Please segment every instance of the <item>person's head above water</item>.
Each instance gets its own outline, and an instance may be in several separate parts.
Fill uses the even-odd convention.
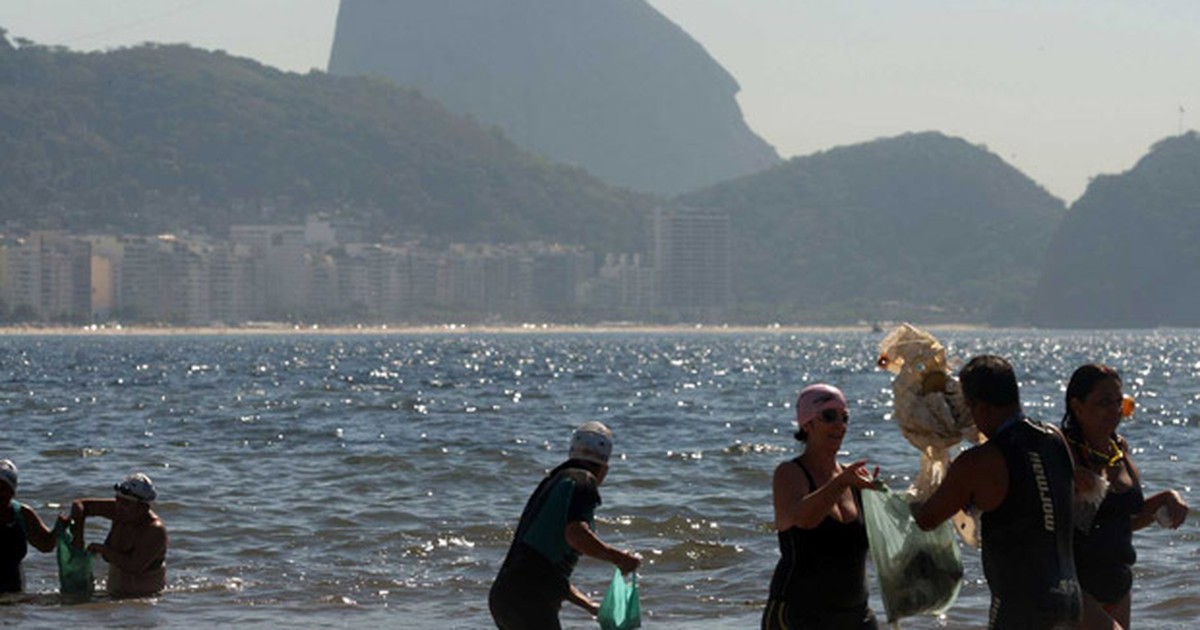
[[[1020,404],[1018,385],[1013,368],[1006,359],[993,355],[980,355],[973,358],[960,370],[959,375],[964,397],[968,403],[982,403],[992,407],[1005,408]]]
[[[796,421],[799,430],[796,434],[797,440],[806,441],[808,434],[808,430],[812,423],[827,416],[837,421],[844,420],[848,411],[848,404],[845,396],[841,390],[829,384],[820,383],[807,386],[801,390],[795,405],[796,415]]]
[[[611,430],[601,422],[590,421],[577,428],[572,435],[569,451],[569,458],[589,462],[607,467],[612,452],[613,442],[613,436]]]
[[[148,504],[154,502],[157,498],[157,492],[151,479],[143,473],[132,473],[121,482],[113,486],[117,497]]]
[[[10,460],[4,459],[0,461],[0,481],[7,485],[9,489],[15,493],[18,483],[18,470],[15,464]]]

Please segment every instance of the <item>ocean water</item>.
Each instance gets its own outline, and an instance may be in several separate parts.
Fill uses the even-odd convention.
[[[527,495],[546,471],[562,461],[571,429],[591,418],[607,422],[616,434],[616,457],[604,486],[596,525],[603,539],[646,556],[639,580],[646,628],[756,628],[778,551],[771,523],[770,476],[775,464],[796,454],[789,407],[801,385],[822,380],[842,386],[851,400],[853,418],[843,460],[868,458],[896,488],[906,486],[920,459],[891,420],[890,375],[874,367],[879,334],[844,332],[597,334],[19,336],[0,337],[0,456],[15,459],[22,472],[18,495],[48,521],[75,496],[111,496],[111,485],[131,470],[146,470],[157,482],[170,539],[168,593],[150,600],[61,603],[53,557],[31,550],[25,564],[28,595],[3,601],[4,622],[39,626],[488,628],[486,595]],[[1195,507],[1200,473],[1200,331],[1137,332],[939,332],[954,358],[987,352],[1009,356],[1017,369],[1029,415],[1057,421],[1066,377],[1080,363],[1098,360],[1119,367],[1140,408],[1124,428],[1149,493],[1173,486]],[[1200,526],[1195,515],[1178,531],[1151,528],[1138,533],[1133,618],[1140,627],[1191,627],[1200,617]],[[904,628],[982,628],[988,600],[977,551],[964,549],[965,583],[956,606],[943,616],[904,620]],[[612,568],[585,557],[574,575],[576,584],[600,598]],[[597,627],[584,613],[567,605],[561,617],[568,628]],[[103,536],[102,520],[89,536]]]

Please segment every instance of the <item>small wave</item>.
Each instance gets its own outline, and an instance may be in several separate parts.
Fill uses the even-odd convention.
[[[56,449],[51,449],[40,451],[41,456],[53,458],[57,457],[68,458],[79,458],[100,457],[109,454],[112,450],[105,448],[86,448]]]
[[[649,564],[663,570],[714,570],[736,565],[744,557],[745,549],[736,544],[714,541],[688,540],[665,549],[651,551],[646,557]]]
[[[790,452],[789,448],[773,444],[747,443],[743,443],[739,441],[722,449],[722,453],[727,455],[736,456],[764,454],[773,454]]]

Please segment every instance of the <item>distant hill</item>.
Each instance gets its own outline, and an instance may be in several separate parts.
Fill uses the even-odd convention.
[[[696,41],[643,0],[389,0],[341,0],[329,71],[338,75],[379,75],[416,88],[454,110],[500,126],[517,143],[559,161],[581,166],[606,181],[644,191],[673,194],[759,171],[780,161],[773,148],[747,128],[735,98],[740,86]]]
[[[936,132],[910,134],[832,150],[792,160],[766,172],[725,183],[679,198],[686,205],[729,210],[735,238],[734,290],[746,318],[770,321],[845,321],[852,319],[989,322],[1004,324],[1023,322],[1025,305],[1036,283],[1051,232],[1064,212],[1064,204],[988,150]]]
[[[1095,177],[1080,200],[1073,204],[1051,241],[1047,262],[1032,305],[1034,320],[1041,325],[1060,327],[1121,327],[1200,326],[1200,136],[1195,131],[1159,142],[1128,173]]]
[[[201,228],[219,232],[231,223],[298,220],[307,211],[346,208],[366,215],[376,233],[405,232],[452,238],[502,241],[544,239],[622,251],[643,250],[644,216],[651,200],[600,182],[578,168],[557,165],[519,148],[494,128],[486,128],[411,90],[377,79],[284,73],[249,60],[178,46],[147,46],[104,53],[83,54],[31,45],[15,47],[0,35],[0,219],[33,227],[68,227],[140,232]],[[258,212],[264,206],[276,208],[272,215]]]

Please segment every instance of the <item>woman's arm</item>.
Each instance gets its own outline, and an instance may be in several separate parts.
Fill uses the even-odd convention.
[[[97,516],[105,518],[112,519],[114,514],[116,499],[84,498],[86,499],[78,499],[72,502],[71,518],[74,520],[82,520],[92,516]]]
[[[586,522],[580,521],[572,521],[567,524],[564,534],[567,543],[579,553],[616,565],[624,574],[637,570],[641,560],[640,556],[632,553],[619,550],[604,543],[590,528]]]
[[[599,605],[589,598],[575,587],[573,584],[569,584],[569,589],[567,599],[571,603],[584,609],[590,614],[594,616],[599,613]]]
[[[55,540],[52,531],[48,529],[37,513],[27,505],[22,504],[22,511],[25,522],[28,542],[36,549],[42,552],[49,552],[53,550],[55,546]]]
[[[831,512],[834,506],[846,489],[852,486],[862,488],[871,487],[872,481],[865,468],[866,460],[860,460],[849,465],[823,485],[811,492],[801,469],[791,462],[785,462],[776,468],[773,480],[773,497],[777,531],[784,531],[794,526],[804,529],[816,528]]]
[[[1183,524],[1189,512],[1189,507],[1176,490],[1165,490],[1151,496],[1144,501],[1143,509],[1132,517],[1132,528],[1136,531],[1144,528],[1155,522],[1158,509],[1166,508],[1167,523],[1163,526],[1175,529]]]

